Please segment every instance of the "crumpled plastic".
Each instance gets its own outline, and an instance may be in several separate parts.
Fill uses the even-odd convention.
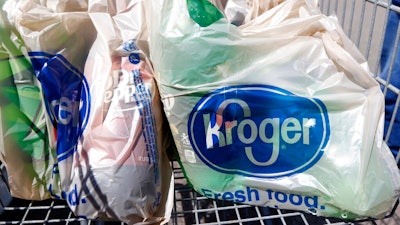
[[[270,207],[303,211],[320,216],[335,217],[348,220],[367,217],[380,218],[386,215],[392,208],[399,195],[400,185],[399,172],[393,157],[382,139],[384,99],[378,84],[371,75],[366,60],[344,33],[336,18],[323,15],[317,7],[317,0],[257,1],[247,9],[246,19],[239,21],[231,20],[219,3],[219,9],[207,1],[177,0],[147,0],[149,10],[148,14],[150,53],[163,103],[186,177],[196,191],[209,198]],[[238,8],[238,16],[246,12],[242,6]]]
[[[0,111],[0,159],[8,171],[7,176],[9,192],[15,197],[36,200],[41,200],[50,198],[50,193],[47,185],[51,183],[53,158],[49,142],[48,132],[45,121],[45,110],[41,100],[39,87],[31,64],[24,45],[17,33],[7,21],[3,14],[0,18]],[[8,193],[5,189],[3,193]]]
[[[164,119],[158,92],[153,76],[153,71],[147,55],[146,27],[144,21],[143,1],[50,1],[42,2],[9,0],[5,10],[9,19],[16,28],[27,46],[30,59],[40,84],[47,113],[47,122],[50,128],[50,137],[54,138],[53,148],[56,152],[56,162],[52,171],[53,175],[60,178],[52,183],[48,188],[53,198],[65,199],[75,215],[88,219],[111,220],[121,221],[130,224],[163,224],[168,222],[172,210],[173,188],[173,178],[166,152],[171,143],[167,141],[169,130],[163,130]]]

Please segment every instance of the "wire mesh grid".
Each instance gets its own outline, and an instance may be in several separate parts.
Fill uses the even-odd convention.
[[[174,207],[169,225],[198,224],[206,224],[211,225],[228,224],[253,225],[251,224],[272,225],[323,225],[327,224],[367,225],[371,224],[386,225],[395,225],[400,224],[400,211],[397,205],[387,219],[358,222],[347,222],[334,219],[323,218],[299,212],[263,207],[258,207],[208,199],[195,192],[189,187],[177,162],[171,162],[174,172],[175,178]],[[400,12],[400,8],[391,4],[391,0],[320,0],[319,4],[322,12],[328,15],[336,15],[345,32],[360,50],[367,59],[371,70],[375,75],[377,80],[382,86],[385,94],[391,92],[399,96],[399,89],[389,81],[393,74],[389,74],[388,79],[383,79],[376,75],[380,73],[379,60],[388,16],[390,11]],[[10,197],[6,190],[7,175],[4,165],[0,165],[0,224],[92,224],[99,225],[124,224],[119,222],[90,221],[75,217],[71,212],[65,202],[61,200],[31,201],[23,200]],[[386,133],[386,141],[393,135],[398,135],[399,131],[392,130],[393,125],[400,103],[400,98],[397,97],[391,121]],[[397,29],[396,42],[397,44],[400,36],[400,29]],[[400,162],[400,155],[397,155],[396,160]],[[394,65],[394,60],[391,60],[391,69]],[[391,57],[395,58],[395,52]]]
[[[263,207],[259,207],[239,204],[218,200],[214,200],[208,199],[192,190],[187,184],[183,174],[177,162],[173,162],[172,167],[174,168],[175,184],[175,196],[174,209],[172,214],[172,218],[169,224],[177,225],[184,224],[222,225],[224,224],[243,225],[254,225],[258,224],[263,225],[301,225],[346,224],[350,225],[355,223],[344,222],[336,219],[330,219],[314,216],[310,214],[304,214],[300,212]]]
[[[331,219],[319,217],[299,212],[263,207],[258,207],[246,205],[242,205],[224,201],[207,199],[194,191],[189,187],[178,163],[175,161],[170,163],[173,168],[175,178],[174,203],[172,215],[168,225],[182,225],[191,224],[214,225],[274,225],[359,225],[380,224],[385,225],[390,224],[394,225],[398,224],[393,216],[388,215],[388,219],[379,221],[347,222],[336,219]],[[7,224],[29,224],[86,225],[123,225],[123,223],[117,222],[90,221],[74,216],[64,201],[60,200],[31,201],[12,198],[11,202],[4,202],[4,195],[0,209],[0,225]],[[3,205],[8,203],[8,207]]]

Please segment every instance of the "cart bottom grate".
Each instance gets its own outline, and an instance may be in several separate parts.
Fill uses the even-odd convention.
[[[177,162],[171,162],[175,178],[174,203],[172,215],[168,225],[204,224],[209,225],[221,225],[225,224],[234,225],[323,225],[327,224],[356,225],[367,225],[371,224],[388,225],[396,225],[400,224],[400,211],[396,205],[394,215],[380,221],[346,222],[335,219],[329,219],[293,211],[237,204],[230,202],[207,199],[194,191],[189,187]],[[12,199],[8,196],[2,195],[0,199],[0,224],[42,224],[73,225],[77,224],[82,225],[86,224],[103,225],[124,224],[119,222],[88,221],[81,218],[75,217],[63,200],[28,201],[15,198]],[[7,200],[8,199],[12,200],[8,204]]]

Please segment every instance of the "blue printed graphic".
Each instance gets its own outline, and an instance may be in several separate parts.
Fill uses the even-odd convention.
[[[271,86],[261,85],[243,85],[221,88],[203,97],[192,110],[189,119],[188,130],[190,142],[199,158],[206,164],[217,171],[230,174],[240,174],[246,176],[273,178],[291,175],[304,171],[313,166],[321,157],[330,135],[329,119],[325,105],[318,99],[297,96],[283,89]]]
[[[156,127],[154,115],[151,105],[152,98],[150,90],[146,87],[143,81],[139,69],[131,71],[133,76],[136,92],[134,96],[137,105],[141,116],[142,122],[142,126],[143,136],[145,140],[146,145],[146,149],[148,156],[149,161],[149,165],[151,164],[156,165],[158,161],[157,146],[157,142],[155,134],[156,134]],[[158,185],[160,181],[158,167],[154,165],[154,175],[155,179],[154,182]]]
[[[31,61],[37,77],[41,84],[44,97],[45,106],[53,125],[57,130],[57,152],[58,162],[62,161],[70,156],[75,152],[78,140],[82,133],[88,121],[90,106],[90,96],[88,84],[83,74],[76,68],[72,65],[61,54],[52,55],[42,52],[30,52]]]
[[[129,61],[133,64],[139,64],[141,60],[140,59],[140,55],[136,53],[131,53],[129,56]]]

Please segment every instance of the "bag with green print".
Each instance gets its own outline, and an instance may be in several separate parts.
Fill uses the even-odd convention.
[[[0,160],[5,166],[7,170],[10,193],[14,197],[31,200],[41,200],[50,198],[52,194],[47,190],[51,182],[57,180],[56,174],[52,174],[54,158],[51,154],[51,146],[45,120],[45,114],[40,92],[34,73],[29,60],[25,57],[24,50],[24,45],[12,27],[8,25],[4,18],[0,18],[0,120]]]
[[[231,201],[238,203],[309,212],[319,216],[336,217],[348,220],[367,217],[379,218],[389,214],[398,197],[400,189],[400,175],[394,159],[382,138],[384,100],[378,84],[373,78],[364,57],[346,36],[335,18],[322,15],[315,0],[256,0],[252,1],[234,0],[149,0],[149,8],[150,54],[161,96],[186,177],[196,191],[209,198]]]

